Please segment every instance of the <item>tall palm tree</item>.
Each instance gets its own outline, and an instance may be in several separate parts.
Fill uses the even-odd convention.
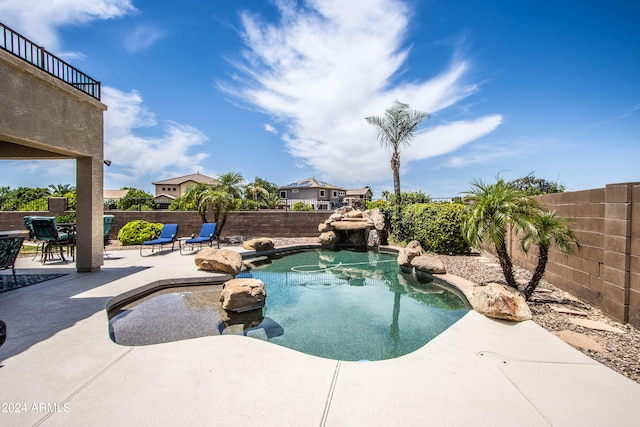
[[[478,248],[483,246],[486,241],[494,245],[506,281],[509,286],[518,289],[513,272],[513,265],[508,250],[506,240],[510,227],[517,233],[522,231],[526,234],[534,232],[534,218],[540,211],[539,204],[529,197],[523,192],[515,188],[498,176],[496,183],[492,184],[486,184],[480,180],[472,180],[472,188],[465,193],[470,203],[466,211],[465,220],[463,224],[463,233],[470,246]]]
[[[534,227],[528,230],[521,241],[523,251],[528,254],[531,244],[536,244],[538,251],[538,263],[530,280],[524,290],[525,298],[528,300],[538,285],[544,274],[548,260],[549,250],[552,243],[554,243],[558,250],[566,256],[574,252],[574,246],[580,251],[580,245],[574,233],[567,225],[568,219],[557,216],[555,212],[548,211],[534,216],[533,221]]]
[[[365,118],[369,124],[377,127],[378,133],[378,139],[383,147],[389,147],[392,151],[392,155],[390,163],[393,172],[396,212],[399,213],[400,209],[400,176],[399,172],[400,168],[400,146],[404,144],[408,145],[413,138],[416,128],[421,121],[430,117],[428,113],[423,112],[411,109],[408,104],[395,100],[392,107],[387,109],[384,116],[374,116]]]

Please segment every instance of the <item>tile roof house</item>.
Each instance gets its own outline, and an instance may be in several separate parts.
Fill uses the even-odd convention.
[[[373,194],[369,187],[358,189],[348,189],[345,196],[343,200],[343,204],[351,206],[355,208],[364,209],[367,201],[371,202]]]
[[[311,177],[282,186],[278,189],[281,201],[287,208],[291,208],[296,202],[303,202],[311,205],[314,210],[327,209],[335,209],[341,205],[347,190],[341,187],[325,182],[316,179]]]
[[[216,184],[217,180],[211,177],[198,173],[192,174],[169,179],[151,183],[155,186],[155,201],[162,207],[168,207],[175,198],[184,195],[188,189],[194,186],[198,183],[204,183],[212,186]]]

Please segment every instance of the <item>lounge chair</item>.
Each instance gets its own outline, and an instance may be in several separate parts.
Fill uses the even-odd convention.
[[[43,264],[49,259],[50,261],[53,257],[53,249],[58,248],[61,259],[66,262],[64,255],[64,247],[68,250],[70,245],[72,244],[73,238],[69,233],[59,232],[56,224],[55,217],[31,217],[31,222],[34,232],[36,240],[43,245],[41,260]]]
[[[155,246],[160,246],[158,253],[162,250],[162,246],[166,244],[171,244],[171,251],[175,250],[174,249],[174,245],[177,239],[178,224],[164,224],[161,233],[159,237],[155,239],[143,242],[142,246],[140,248],[140,255],[143,256],[143,248],[146,246],[151,246],[151,252],[153,253]]]
[[[15,271],[15,261],[20,251],[24,239],[21,235],[17,237],[4,237],[0,238],[0,269],[7,269],[11,268],[15,285],[17,286],[17,281]]]
[[[193,237],[189,239],[184,240],[180,245],[180,252],[182,255],[184,247],[188,245],[193,248],[197,244],[199,248],[206,244],[211,247],[215,238],[218,242],[218,249],[219,247],[219,240],[215,237],[216,223],[203,223],[201,229],[200,233],[197,237]]]

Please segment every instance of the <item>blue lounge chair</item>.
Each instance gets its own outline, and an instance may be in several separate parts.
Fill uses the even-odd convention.
[[[160,246],[158,253],[162,250],[162,245],[171,244],[171,251],[175,250],[174,249],[174,245],[177,239],[178,224],[164,224],[160,235],[158,238],[148,241],[143,242],[142,246],[140,248],[140,255],[143,256],[143,248],[146,246],[151,246],[151,252],[153,253],[155,246]]]
[[[199,236],[187,239],[182,242],[180,246],[180,253],[182,254],[185,246],[189,245],[193,249],[197,244],[199,248],[200,247],[205,244],[212,246],[214,238],[218,241],[218,249],[219,247],[219,239],[215,238],[216,223],[203,223]]]

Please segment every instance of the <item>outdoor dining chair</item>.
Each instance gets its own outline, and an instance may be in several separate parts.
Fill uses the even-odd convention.
[[[55,217],[32,217],[31,221],[36,240],[44,245],[43,246],[41,260],[43,264],[49,260],[53,259],[53,254],[54,248],[58,249],[61,259],[66,262],[64,255],[64,250],[66,246],[67,250],[72,243],[73,237],[69,233],[59,232],[56,224]]]
[[[166,244],[171,244],[171,251],[175,250],[174,249],[174,245],[177,239],[178,224],[164,224],[159,237],[155,239],[143,242],[140,248],[140,255],[143,256],[143,248],[151,245],[151,253],[153,253],[155,246],[160,246],[158,253],[162,250],[162,246]]]
[[[11,268],[15,285],[18,285],[15,272],[15,262],[24,241],[24,237],[20,236],[15,237],[4,237],[0,238],[0,269],[7,269]]]

